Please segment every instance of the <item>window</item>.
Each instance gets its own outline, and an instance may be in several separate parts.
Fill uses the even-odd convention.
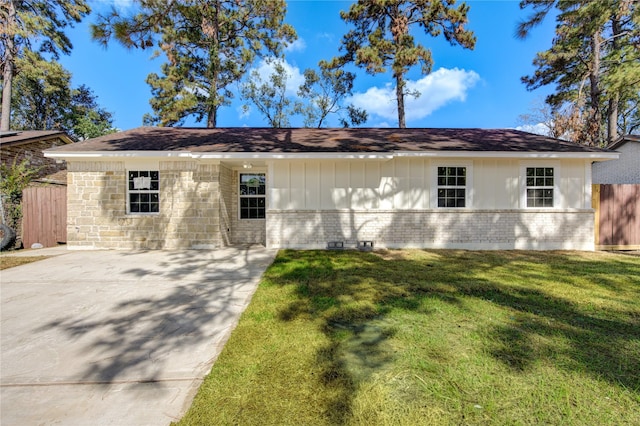
[[[240,207],[240,219],[264,219],[266,208],[266,181],[264,173],[240,173],[240,187],[239,191]]]
[[[526,167],[526,207],[553,207],[554,203],[554,167]]]
[[[128,208],[129,213],[159,213],[159,171],[128,171],[128,199],[129,203]]]
[[[437,206],[442,207],[461,208],[466,206],[466,185],[467,184],[466,167],[437,167]]]

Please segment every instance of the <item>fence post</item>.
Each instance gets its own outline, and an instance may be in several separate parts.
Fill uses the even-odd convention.
[[[600,244],[600,188],[600,184],[592,184],[592,207],[595,211],[594,216],[594,243],[596,247]]]

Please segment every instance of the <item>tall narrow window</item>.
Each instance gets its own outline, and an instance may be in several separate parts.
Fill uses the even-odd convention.
[[[527,207],[553,207],[554,203],[554,167],[526,167],[526,203]]]
[[[467,182],[466,167],[437,167],[437,181],[438,185],[437,192],[437,207],[464,208],[466,203],[466,186]]]
[[[240,180],[239,196],[240,206],[240,219],[264,219],[266,208],[266,179],[264,173],[240,173]]]
[[[159,171],[128,171],[128,209],[129,213],[159,213]]]

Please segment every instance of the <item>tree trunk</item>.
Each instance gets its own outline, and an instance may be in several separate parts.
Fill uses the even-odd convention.
[[[405,118],[404,99],[404,81],[402,75],[398,74],[396,77],[396,95],[397,99],[398,119],[398,128],[406,128]]]
[[[610,144],[617,139],[618,135],[617,133],[618,111],[619,94],[615,93],[609,101],[607,122],[608,126],[608,131],[607,144]]]
[[[214,107],[210,108],[210,109],[208,113],[207,120],[207,128],[216,128],[217,126],[217,108]]]
[[[598,145],[601,139],[602,118],[600,106],[600,93],[601,95],[599,78],[600,66],[600,33],[599,30],[591,37],[592,53],[592,59],[589,76],[590,84],[590,104],[591,112],[588,125],[589,127],[588,131],[589,139],[588,144],[593,146]]]
[[[618,115],[618,104],[620,95],[618,91],[614,93],[610,94],[608,109],[607,123],[608,127],[607,132],[607,143],[610,144],[618,137],[617,133]],[[618,37],[622,31],[619,19],[615,14],[612,18],[612,50],[617,53],[620,46],[619,47]]]
[[[2,100],[2,115],[0,119],[0,131],[8,131],[10,128],[11,102],[13,67],[13,61],[9,59],[5,61],[5,67],[3,75]],[[10,56],[8,53],[6,56]]]
[[[220,69],[219,50],[219,44],[220,24],[218,15],[220,8],[220,2],[217,0],[213,6],[214,10],[214,20],[212,24],[213,29],[212,34],[212,43],[210,51],[210,73],[211,77],[208,101],[209,105],[207,117],[207,128],[217,128],[217,112],[218,108],[217,89],[218,78]]]
[[[15,50],[13,31],[12,27],[16,26],[16,13],[13,1],[9,1],[7,6],[8,10],[7,20],[5,24],[5,28],[9,34],[5,35],[7,42],[5,49],[4,66],[2,94],[2,113],[0,119],[0,131],[6,131],[10,130],[11,105],[12,89],[12,81],[14,72]]]

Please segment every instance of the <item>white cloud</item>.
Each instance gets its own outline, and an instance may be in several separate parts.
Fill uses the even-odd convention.
[[[515,127],[515,130],[517,130],[537,134],[545,136],[550,136],[550,131],[548,126],[542,123],[538,123],[534,125],[530,124],[527,124]]]
[[[303,38],[298,38],[291,43],[286,46],[285,51],[288,52],[303,52],[306,48],[306,44]]]
[[[236,112],[238,113],[238,117],[241,119],[246,118],[250,116],[251,110],[250,106],[246,105],[242,105],[237,107],[236,108]]]
[[[98,0],[94,2],[97,3],[98,7],[103,6],[101,7],[109,8],[113,7],[120,12],[127,12],[135,6],[135,2],[131,0]]]
[[[373,125],[372,127],[379,128],[390,128],[392,127],[388,122],[384,121],[378,123]]]
[[[333,42],[335,38],[335,36],[331,33],[323,32],[325,33],[320,33],[315,36],[320,39],[324,39],[328,41],[329,42]]]
[[[258,71],[259,75],[263,82],[268,81],[269,77],[274,73],[274,66],[276,61],[282,64],[288,77],[286,84],[286,94],[290,96],[296,96],[299,86],[304,83],[304,75],[301,73],[299,68],[291,65],[287,61],[275,59],[269,60],[261,60],[256,70]]]
[[[356,107],[363,108],[369,113],[378,115],[382,117],[392,119],[397,118],[397,111],[395,97],[395,90],[389,82],[383,88],[373,87],[369,88],[365,93],[356,92],[348,102],[351,103]]]
[[[250,70],[248,76],[254,71],[257,71],[262,82],[268,82],[270,77],[274,72],[274,66],[277,61],[282,64],[288,76],[286,84],[286,88],[285,95],[296,98],[298,89],[304,82],[304,76],[298,67],[293,66],[284,60],[271,58],[266,60],[264,59],[260,61],[257,67]],[[236,108],[238,114],[238,118],[243,119],[250,118],[252,111],[250,105],[246,104]]]
[[[480,80],[480,76],[475,72],[457,68],[451,69],[441,68],[417,81],[407,80],[406,85],[407,91],[418,91],[421,95],[416,98],[405,95],[405,112],[407,121],[424,118],[436,110],[453,101],[465,101],[468,91]],[[390,83],[381,88],[373,86],[363,93],[355,93],[350,100],[356,107],[363,108],[368,112],[389,119],[397,119],[397,110],[395,88]]]

